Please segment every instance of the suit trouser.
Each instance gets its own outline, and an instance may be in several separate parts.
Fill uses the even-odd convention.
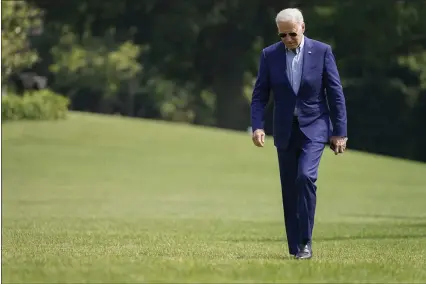
[[[325,147],[325,143],[314,142],[308,139],[300,129],[296,117],[293,122],[292,131],[288,147],[284,149],[277,148],[278,156],[283,206],[285,226],[290,255],[298,253],[298,245],[311,242],[314,224],[314,220],[316,205],[316,192],[317,188],[316,184],[320,160]]]

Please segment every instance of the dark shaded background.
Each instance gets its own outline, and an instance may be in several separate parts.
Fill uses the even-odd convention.
[[[44,13],[42,31],[33,35],[32,44],[38,51],[41,59],[31,70],[48,78],[48,87],[71,98],[71,108],[77,110],[176,121],[246,131],[250,123],[249,106],[252,87],[256,75],[259,53],[262,48],[279,40],[274,21],[276,13],[286,7],[299,7],[305,16],[307,36],[332,44],[347,98],[350,148],[422,161],[426,161],[426,1],[398,1],[382,0],[366,1],[344,0],[317,1],[311,0],[290,1],[194,0],[116,0],[60,1],[32,0]],[[271,104],[266,117],[268,133],[271,133]]]

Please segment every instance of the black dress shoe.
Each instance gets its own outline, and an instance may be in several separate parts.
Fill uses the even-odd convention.
[[[296,255],[296,259],[310,259],[312,256],[312,250],[311,245],[309,242],[308,244],[302,245],[299,246],[299,251]]]

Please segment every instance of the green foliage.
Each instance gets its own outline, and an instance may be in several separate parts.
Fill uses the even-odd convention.
[[[412,71],[413,71],[418,74],[418,76],[420,83],[420,88],[422,89],[426,89],[426,51],[421,51],[423,52],[413,53],[407,56],[400,57],[399,60],[400,64],[407,67]]]
[[[193,122],[195,117],[195,113],[192,107],[193,96],[194,90],[194,86],[189,84],[185,86],[180,86],[169,80],[159,77],[155,77],[147,81],[146,88],[147,92],[150,93],[155,94],[155,106],[163,119],[172,121],[189,122]]]
[[[54,73],[57,79],[55,85],[58,87],[65,87],[84,88],[99,91],[108,96],[112,96],[116,94],[120,88],[121,84],[128,83],[137,76],[139,76],[142,70],[142,65],[138,62],[138,58],[142,51],[142,47],[134,44],[130,40],[122,43],[117,42],[114,38],[115,32],[113,29],[109,30],[104,37],[98,37],[92,36],[90,32],[86,32],[81,39],[67,26],[65,26],[60,37],[59,44],[53,47],[51,51],[54,63],[50,67],[50,71]]]
[[[157,80],[156,85],[156,93],[162,96],[162,100],[158,100],[160,112],[164,119],[174,121],[191,122],[195,119],[195,114],[193,110],[190,105],[191,101],[192,94],[190,86],[186,87],[180,87],[175,85],[172,81],[166,80]]]
[[[50,1],[32,0],[46,11],[46,37],[51,41],[40,42],[40,55],[43,50],[53,51],[40,64],[45,71],[50,66],[55,88],[68,95],[81,110],[115,112],[161,119],[176,120],[235,129],[245,129],[249,121],[249,103],[258,65],[259,52],[263,47],[278,41],[274,19],[277,12],[288,6],[301,8],[305,17],[307,36],[331,44],[337,61],[347,101],[351,140],[351,148],[404,157],[423,157],[425,136],[420,130],[426,108],[425,100],[426,80],[425,50],[426,12],[424,1],[395,1],[381,0],[366,2],[364,6],[353,0],[344,1],[332,0],[321,3],[311,0],[285,2],[281,1],[199,1],[194,0],[168,1],[70,1],[55,5]],[[410,141],[423,141],[416,144]]]
[[[2,1],[1,18],[2,29],[1,36],[1,57],[2,83],[6,82],[10,75],[30,66],[34,64],[38,59],[38,55],[36,51],[29,47],[29,33],[38,29],[41,25],[41,13],[40,9],[36,8],[25,1]]]
[[[69,99],[49,90],[40,90],[42,91],[27,92],[22,96],[11,94],[2,96],[2,121],[21,120],[50,120],[65,119],[68,111]]]

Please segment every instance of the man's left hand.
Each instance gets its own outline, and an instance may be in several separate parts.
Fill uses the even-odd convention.
[[[340,154],[338,153],[343,153],[346,149],[346,144],[348,139],[347,137],[333,136],[330,139],[330,141],[331,147],[335,154],[336,155]]]

